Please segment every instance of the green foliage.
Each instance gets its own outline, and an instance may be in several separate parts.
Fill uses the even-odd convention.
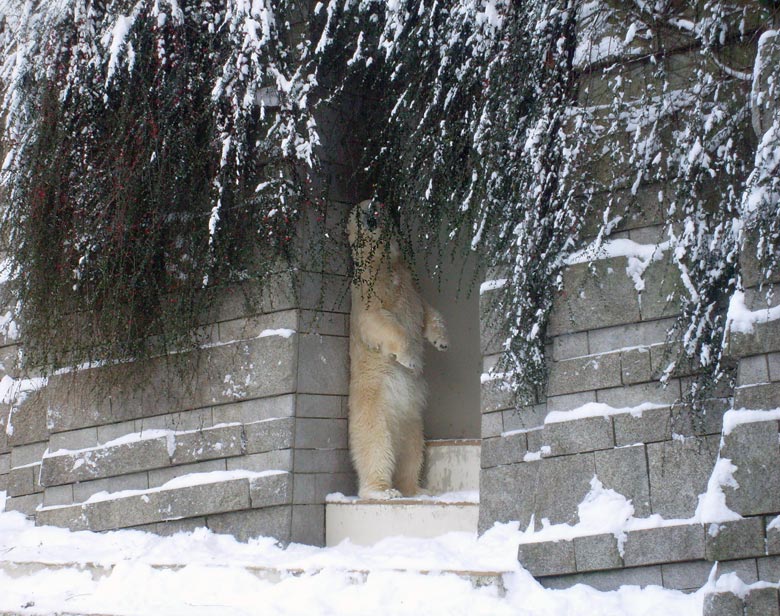
[[[12,286],[20,308],[19,321],[28,365],[55,369],[84,362],[142,356],[197,342],[192,333],[218,293],[205,288],[253,279],[262,281],[289,258],[299,207],[312,207],[309,173],[313,170],[294,148],[298,128],[310,118],[282,96],[271,110],[256,101],[261,85],[277,90],[275,76],[286,79],[291,33],[274,29],[263,39],[247,29],[276,26],[272,15],[265,24],[242,3],[221,10],[208,1],[189,3],[182,12],[173,1],[164,13],[157,2],[73,2],[63,7],[39,7],[26,32],[18,30],[11,85],[4,100],[10,128],[6,145],[10,152],[4,174],[8,195],[3,228],[13,266]]]

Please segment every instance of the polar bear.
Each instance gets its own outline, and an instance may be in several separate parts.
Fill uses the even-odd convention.
[[[422,414],[426,399],[426,385],[422,375],[424,338],[440,351],[446,350],[449,344],[445,324],[441,315],[420,297],[409,269],[401,255],[398,243],[383,232],[381,205],[368,199],[356,205],[349,217],[347,228],[355,269],[351,293],[349,418],[350,448],[359,483],[359,497],[371,499],[386,499],[401,496],[411,496],[419,492],[419,482],[424,453],[423,422]]]

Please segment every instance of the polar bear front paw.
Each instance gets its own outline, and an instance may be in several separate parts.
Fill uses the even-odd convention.
[[[402,493],[395,489],[390,488],[382,490],[360,490],[359,495],[360,499],[375,500],[389,500],[389,499],[402,497]]]
[[[448,349],[449,345],[449,340],[445,329],[442,324],[438,324],[437,326],[429,327],[426,333],[426,337],[431,344],[439,351],[444,351]]]
[[[419,362],[414,358],[404,353],[400,353],[395,356],[396,361],[403,366],[414,372],[419,372],[421,368]]]

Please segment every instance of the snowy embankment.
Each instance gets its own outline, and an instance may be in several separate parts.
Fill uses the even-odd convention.
[[[0,513],[0,610],[20,614],[50,614],[57,612],[85,614],[233,616],[251,614],[339,614],[435,614],[567,616],[574,615],[700,615],[703,591],[692,595],[657,588],[626,587],[614,592],[600,592],[582,585],[563,591],[545,590],[516,563],[517,546],[523,534],[515,523],[498,525],[478,539],[472,533],[452,533],[435,539],[389,538],[370,548],[344,543],[329,549],[294,544],[283,550],[269,537],[243,544],[204,529],[165,538],[137,531],[119,531],[99,534],[36,526],[17,513]],[[445,571],[504,571],[505,596],[494,586],[476,588],[467,580]],[[267,571],[282,570],[281,580],[268,579]],[[52,566],[41,568],[23,563],[45,563]]]

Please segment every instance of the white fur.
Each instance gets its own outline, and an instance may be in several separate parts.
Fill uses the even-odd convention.
[[[419,492],[419,481],[424,449],[422,413],[425,405],[426,387],[422,374],[423,362],[423,340],[428,339],[438,350],[445,350],[449,344],[442,316],[421,299],[395,241],[384,242],[381,227],[371,228],[366,224],[374,213],[371,201],[363,201],[353,210],[347,228],[357,273],[352,288],[350,347],[351,370],[349,404],[350,447],[359,482],[359,495],[363,498],[390,498],[401,495],[409,496]]]

